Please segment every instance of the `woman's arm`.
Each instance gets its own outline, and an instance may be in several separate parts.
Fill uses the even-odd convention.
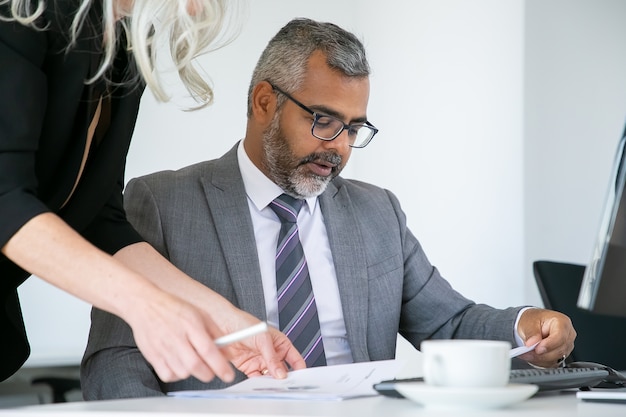
[[[180,297],[189,295],[194,281],[184,275],[176,284],[181,288],[173,294],[166,292],[163,278],[174,271],[155,275],[154,282],[137,272],[140,268],[134,265],[132,269],[123,264],[125,254],[132,253],[122,250],[119,257],[121,261],[101,251],[86,241],[57,216],[51,213],[43,213],[33,218],[25,224],[10,238],[2,249],[2,253],[22,268],[58,287],[102,309],[119,316],[130,325],[139,348],[163,381],[170,381],[193,376],[206,382],[216,376],[225,381],[231,381],[235,374],[229,364],[212,340],[222,334],[205,310],[192,306],[200,298],[193,298],[187,301]],[[248,349],[248,357],[255,359],[251,363],[258,367],[256,371],[267,368],[275,376],[280,377],[285,374],[285,367],[277,356],[274,347],[281,348],[267,336],[254,338],[259,349],[255,351]],[[246,320],[248,316],[216,294],[207,289],[203,303],[212,305],[211,312],[220,311],[219,319],[227,321],[227,325],[234,326],[240,323],[234,316],[241,314]],[[140,265],[149,266],[151,261],[143,259],[134,260]]]

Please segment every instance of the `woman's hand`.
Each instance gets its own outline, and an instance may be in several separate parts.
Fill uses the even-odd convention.
[[[150,303],[146,308],[146,316],[136,318],[137,325],[131,325],[137,346],[163,382],[169,382],[182,379],[192,376],[207,383],[215,376],[228,383],[234,379],[234,372],[228,360],[238,369],[250,377],[268,374],[280,379],[287,377],[287,364],[293,369],[306,368],[304,360],[286,336],[271,326],[268,331],[231,344],[221,349],[215,345],[214,338],[251,326],[261,322],[249,314],[233,307],[223,314],[226,319],[219,322],[226,326],[219,326],[205,313],[184,302],[172,298],[167,306],[162,303]]]
[[[185,379],[192,376],[204,382],[208,382],[216,376],[226,382],[233,381],[235,374],[230,363],[213,341],[217,328],[208,315],[190,304],[163,292],[158,302],[154,298],[133,308],[134,312],[123,318],[128,322],[132,329],[137,346],[162,381],[169,382]]]

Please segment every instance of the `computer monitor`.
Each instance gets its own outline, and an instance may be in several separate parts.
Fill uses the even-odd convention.
[[[600,314],[626,317],[626,194],[624,190],[626,178],[626,128],[623,135],[619,142],[612,171],[603,214],[596,242],[590,262],[585,271],[577,303],[579,307]]]

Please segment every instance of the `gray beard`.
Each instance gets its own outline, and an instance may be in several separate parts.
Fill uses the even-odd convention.
[[[265,157],[264,163],[266,171],[269,172],[270,178],[288,195],[300,199],[318,196],[324,192],[329,182],[341,172],[341,156],[334,153],[313,154],[301,160],[296,159],[280,129],[279,120],[280,113],[277,112],[269,127],[263,133],[263,146]],[[331,175],[323,177],[313,174],[305,170],[304,164],[321,159],[336,164]]]

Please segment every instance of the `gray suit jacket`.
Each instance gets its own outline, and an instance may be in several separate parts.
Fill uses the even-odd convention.
[[[500,310],[476,304],[457,293],[429,262],[417,240],[406,226],[406,219],[395,196],[388,191],[368,184],[339,177],[333,180],[319,199],[334,260],[348,340],[355,362],[390,359],[394,357],[398,332],[418,348],[422,340],[430,338],[475,338],[514,341],[513,324],[519,308]],[[235,147],[221,158],[187,167],[181,170],[156,173],[129,181],[125,195],[127,216],[144,238],[183,271],[221,294],[237,306],[264,320],[266,315],[254,235],[244,187],[238,165]],[[94,308],[90,336],[82,366],[83,395],[88,399],[100,399],[157,395],[174,390],[217,388],[225,386],[219,381],[205,384],[192,378],[174,383],[161,383],[136,348],[130,329],[121,319]]]

